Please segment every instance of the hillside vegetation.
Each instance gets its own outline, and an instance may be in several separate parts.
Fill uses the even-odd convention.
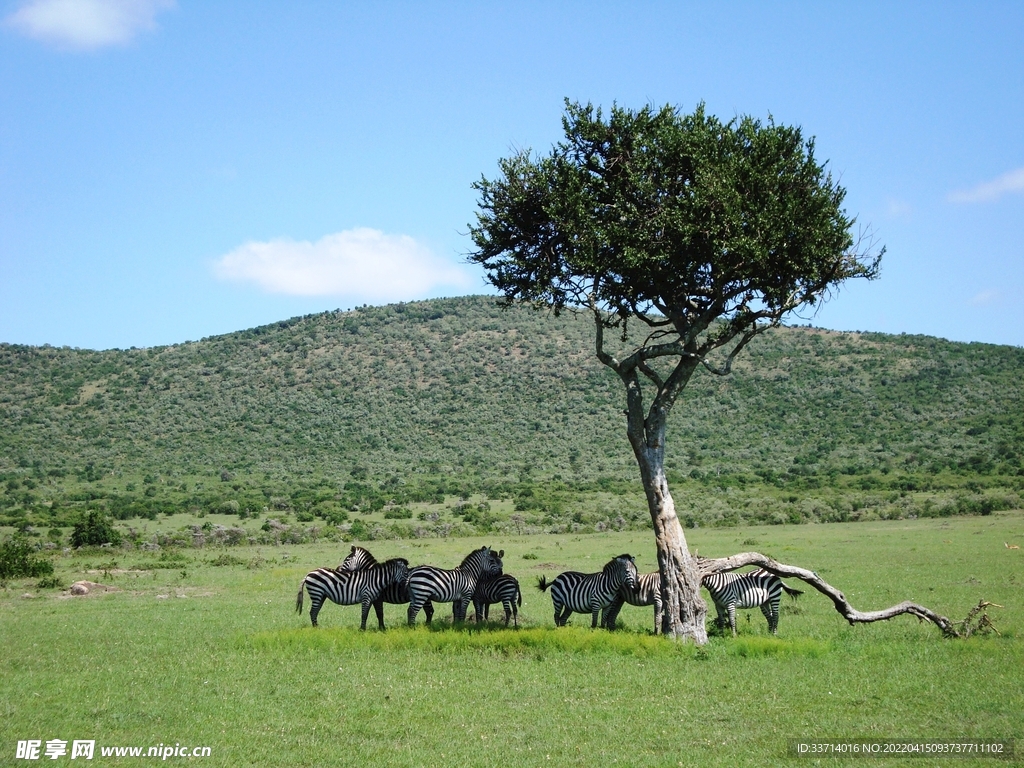
[[[0,344],[0,525],[70,527],[92,508],[124,520],[177,513],[238,515],[241,519],[275,519],[271,536],[315,527],[353,536],[442,535],[514,525],[522,532],[636,527],[648,524],[636,467],[625,437],[622,384],[595,359],[590,318],[497,307],[493,297],[467,297],[329,312],[174,346],[105,351]],[[1024,479],[1024,349],[949,342],[932,337],[835,332],[792,326],[758,339],[746,349],[729,378],[698,373],[671,415],[667,463],[681,515],[689,526],[980,513],[1019,506]]]

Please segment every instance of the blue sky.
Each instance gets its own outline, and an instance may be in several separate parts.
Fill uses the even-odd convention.
[[[562,98],[633,107],[671,103],[689,111],[700,101],[721,117],[749,114],[803,127],[848,191],[847,209],[888,248],[880,280],[848,286],[811,321],[834,329],[931,334],[955,340],[1024,345],[1024,4],[1018,3],[549,3],[200,3],[187,0],[0,0],[0,342],[103,348],[172,344],[338,307],[486,292],[482,272],[463,263],[476,200],[471,184],[517,147],[545,151],[560,138]]]

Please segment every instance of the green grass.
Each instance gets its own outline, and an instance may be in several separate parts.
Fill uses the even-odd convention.
[[[359,608],[325,605],[317,631],[293,609],[299,581],[313,567],[340,563],[349,545],[334,544],[182,551],[176,555],[100,550],[55,558],[56,574],[66,584],[83,578],[118,587],[120,591],[69,599],[28,579],[11,581],[0,596],[0,765],[12,764],[17,739],[96,739],[98,746],[178,743],[213,747],[203,765],[708,765],[816,764],[785,757],[789,740],[800,738],[1020,738],[1024,733],[1024,556],[1003,545],[1024,540],[1024,515],[998,512],[990,517],[691,531],[689,544],[708,556],[755,549],[818,571],[864,611],[912,598],[958,620],[982,597],[1005,606],[990,612],[999,632],[962,641],[943,640],[936,628],[908,617],[852,628],[813,590],[783,604],[779,635],[772,639],[759,612],[738,619],[738,638],[714,636],[704,649],[676,645],[650,635],[652,611],[626,606],[620,632],[590,631],[589,616],[575,615],[571,627],[554,629],[550,597],[533,588],[537,576],[571,568],[592,572],[621,551],[636,554],[641,571],[655,568],[653,540],[644,532],[369,543],[375,554],[452,567],[470,549],[485,543],[506,549],[505,568],[523,583],[522,629],[450,627],[448,606],[438,606],[437,628],[405,628],[403,607],[387,606],[388,631],[358,631]],[[897,760],[863,760],[863,765],[899,765]]]

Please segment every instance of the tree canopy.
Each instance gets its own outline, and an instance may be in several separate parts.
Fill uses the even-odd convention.
[[[846,278],[876,276],[881,255],[862,252],[851,233],[854,222],[841,207],[846,193],[814,155],[814,139],[805,140],[800,129],[744,117],[722,122],[700,106],[690,115],[671,107],[632,111],[613,106],[607,121],[599,108],[567,102],[563,123],[565,138],[545,157],[535,157],[527,150],[500,161],[501,179],[482,179],[474,185],[480,195],[477,223],[469,228],[477,250],[468,258],[482,265],[507,300],[547,305],[559,311],[568,306],[594,306],[606,310],[606,324],[618,325],[634,317],[653,327],[671,326],[688,354],[704,357],[742,332],[744,338],[779,322],[784,315],[803,304],[813,304]]]

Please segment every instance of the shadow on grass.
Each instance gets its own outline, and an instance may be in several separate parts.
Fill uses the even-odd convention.
[[[540,658],[547,654],[606,654],[644,658],[706,659],[712,656],[728,655],[746,657],[787,655],[817,657],[828,652],[828,645],[814,640],[781,640],[774,638],[745,638],[714,642],[701,648],[645,633],[622,631],[611,632],[571,627],[540,627],[507,629],[501,624],[488,623],[478,626],[474,624],[461,625],[439,624],[432,626],[396,627],[384,632],[363,632],[354,628],[298,628],[264,632],[238,638],[239,646],[261,652],[280,653],[364,651],[383,652],[413,651],[452,654],[475,652],[495,653],[506,656],[531,656]]]

